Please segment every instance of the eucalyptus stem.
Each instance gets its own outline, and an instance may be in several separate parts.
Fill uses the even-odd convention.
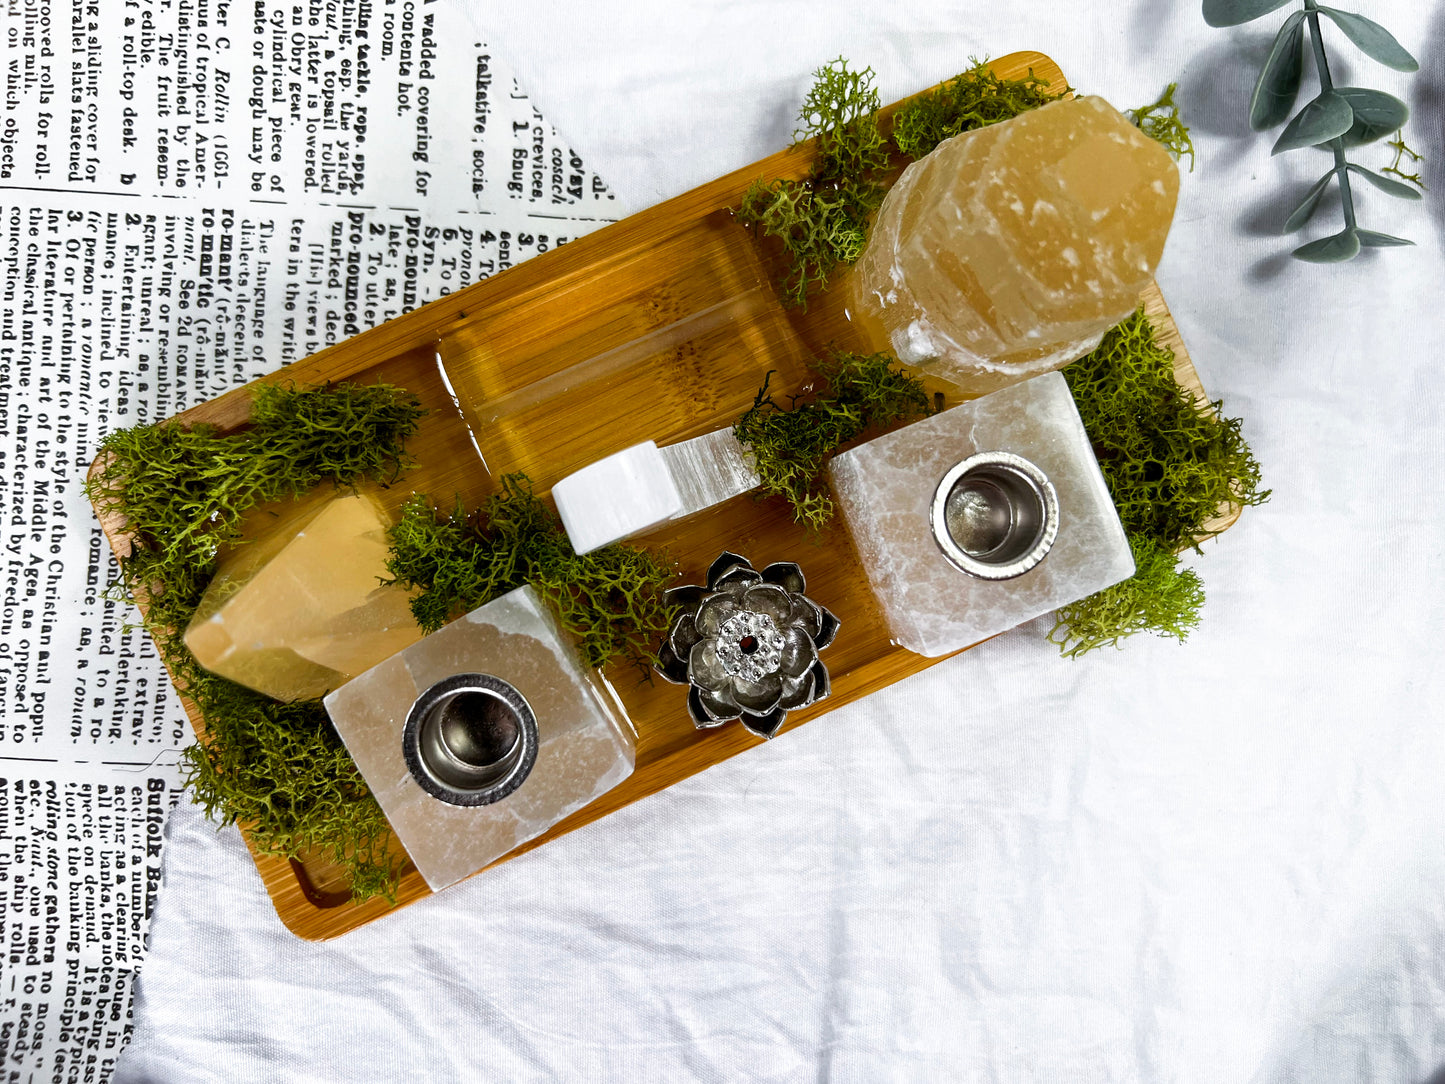
[[[1343,214],[1347,229],[1353,231],[1357,226],[1353,197],[1344,149],[1343,137],[1338,136],[1328,142],[1335,160],[1334,170],[1341,198]],[[1334,87],[1323,43],[1316,0],[1304,0],[1304,4],[1317,71],[1322,93],[1333,92]]]

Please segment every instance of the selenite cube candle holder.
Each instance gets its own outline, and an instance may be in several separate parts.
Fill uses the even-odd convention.
[[[632,774],[636,737],[619,706],[592,669],[585,667],[552,611],[530,586],[499,597],[389,658],[326,697],[324,706],[398,837],[430,888],[437,891],[479,870],[605,793]]]
[[[893,639],[906,649],[936,658],[973,644],[1123,580],[1135,572],[1129,546],[1064,377],[1051,372],[953,408],[838,455],[830,465],[832,486]]]

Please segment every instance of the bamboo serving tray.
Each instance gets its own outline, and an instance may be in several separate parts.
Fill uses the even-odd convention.
[[[648,438],[664,445],[730,426],[749,405],[770,369],[774,394],[804,392],[812,385],[808,362],[829,347],[862,348],[842,306],[845,291],[836,284],[800,313],[782,308],[771,285],[777,256],[734,220],[731,211],[753,179],[807,176],[815,153],[808,143],[784,151],[524,263],[262,378],[308,384],[343,380],[392,383],[412,390],[431,411],[408,447],[418,463],[387,496],[394,509],[413,491],[425,492],[445,506],[458,494],[470,508],[482,503],[502,473],[524,470],[539,493],[587,463]],[[709,564],[725,548],[747,555],[756,565],[795,559],[806,571],[809,594],[840,617],[842,632],[824,658],[833,680],[830,699],[788,715],[787,731],[936,663],[892,645],[845,528],[835,524],[818,539],[795,524],[785,503],[743,496],[632,540],[675,559],[681,584],[702,582]],[[649,684],[625,667],[607,673],[638,731],[636,770],[622,785],[503,858],[515,857],[761,743],[739,724],[701,732],[688,720],[683,689],[661,682]],[[241,827],[280,919],[300,938],[333,938],[431,893],[418,872],[408,866],[392,906],[379,899],[352,905],[343,872],[319,858],[285,859],[259,853]],[[1159,290],[1151,285],[1143,300],[1162,340],[1174,350],[1179,381],[1206,398]],[[250,396],[244,387],[180,414],[178,420],[232,430],[246,423]],[[1016,79],[1031,71],[1059,87],[1064,75],[1046,55],[1021,51],[991,64],[1000,75]],[[116,552],[129,552],[123,524],[102,520]],[[901,102],[882,110],[885,131]],[[487,404],[464,411],[458,401]],[[188,702],[193,728],[203,731]]]

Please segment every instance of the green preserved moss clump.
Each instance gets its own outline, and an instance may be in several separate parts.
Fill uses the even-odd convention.
[[[177,682],[201,710],[207,732],[205,742],[187,747],[182,754],[184,781],[209,818],[224,824],[239,822],[248,826],[252,842],[264,852],[290,857],[317,850],[346,871],[356,903],[378,895],[392,900],[405,855],[395,848],[389,824],[336,732],[320,699],[282,703],[199,669],[192,663],[189,672]]]
[[[835,507],[822,474],[832,453],[870,428],[879,428],[931,413],[927,395],[921,383],[906,373],[891,353],[862,354],[835,352],[814,364],[826,387],[812,401],[783,407],[768,392],[770,372],[750,408],[734,426],[735,436],[752,454],[761,483],[760,494],[782,496],[792,504],[796,521],[817,531],[831,519]]]
[[[1060,645],[1063,656],[1074,657],[1099,647],[1117,645],[1119,640],[1140,632],[1151,632],[1184,642],[1189,632],[1197,627],[1205,598],[1201,581],[1193,570],[1178,568],[1178,554],[1141,535],[1130,535],[1129,544],[1137,568],[1133,577],[1059,610],[1050,638]]]
[[[314,848],[349,872],[356,900],[394,891],[400,857],[390,851],[387,821],[352,763],[319,700],[283,704],[202,670],[181,639],[213,573],[220,548],[237,540],[242,515],[262,503],[301,496],[328,480],[342,487],[368,480],[389,484],[407,464],[404,443],[416,430],[424,411],[410,393],[383,385],[299,389],[267,384],[255,389],[250,426],[235,435],[223,435],[210,426],[185,427],[170,421],[107,435],[101,446],[103,467],[87,482],[87,493],[101,513],[123,515],[132,539],[132,552],[121,561],[121,594],[147,604],[147,625],[180,691],[196,704],[208,737],[182,753],[185,781],[208,816],[223,823],[244,822],[260,850],[290,857]]]
[[[815,71],[815,82],[800,112],[800,129],[795,132],[795,144],[814,137],[818,142],[818,158],[811,175],[805,180],[754,181],[745,194],[737,213],[744,224],[782,242],[789,263],[779,283],[786,306],[806,308],[809,291],[825,284],[839,263],[856,263],[866,242],[869,219],[881,203],[886,190],[878,176],[889,167],[889,151],[876,121],[879,102],[871,67],[853,73],[841,57]]]
[[[402,586],[423,588],[411,605],[418,623],[427,633],[506,592],[530,582],[554,605],[564,627],[577,638],[582,656],[589,666],[601,667],[623,659],[649,673],[671,621],[672,612],[663,595],[673,573],[661,560],[644,550],[616,543],[580,556],[575,553],[556,514],[534,494],[524,474],[503,476],[501,489],[470,515],[459,504],[451,514],[442,514],[425,495],[413,495],[390,534],[391,550],[387,568]]]
[[[1147,136],[1162,144],[1176,161],[1182,161],[1183,156],[1187,154],[1190,161],[1190,172],[1194,170],[1195,154],[1190,130],[1183,122],[1179,108],[1173,97],[1178,85],[1171,82],[1155,103],[1129,111],[1131,121]]]
[[[1261,489],[1261,470],[1241,433],[1242,422],[1218,414],[1223,402],[1202,403],[1173,379],[1174,353],[1156,340],[1154,330],[1142,308],[1107,333],[1097,350],[1063,369],[1133,551],[1138,570],[1132,579],[1061,609],[1050,637],[1070,657],[1147,629],[1182,640],[1195,625],[1205,596],[1194,572],[1178,569],[1178,551],[1198,544],[1215,533],[1205,525],[1226,505],[1253,506],[1267,501],[1270,491]]]
[[[1068,87],[1053,89],[1048,82],[1035,76],[1032,71],[1023,79],[1002,79],[982,61],[976,61],[970,69],[943,83],[932,91],[919,96],[900,109],[894,119],[893,139],[901,152],[914,160],[925,156],[948,138],[1006,120],[1055,100],[1070,91]]]

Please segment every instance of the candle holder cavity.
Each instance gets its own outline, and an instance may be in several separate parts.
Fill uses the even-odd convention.
[[[929,514],[934,537],[945,557],[959,570],[982,580],[1004,580],[1020,576],[1037,566],[1049,552],[1058,534],[1058,497],[1052,483],[1040,468],[1021,456],[998,451],[977,453],[952,466],[938,484]]]
[[[538,737],[536,716],[524,697],[509,683],[491,674],[467,673],[444,678],[426,689],[411,707],[403,731],[403,755],[413,778],[430,794],[455,806],[489,805],[511,794],[526,780],[536,762]]]

